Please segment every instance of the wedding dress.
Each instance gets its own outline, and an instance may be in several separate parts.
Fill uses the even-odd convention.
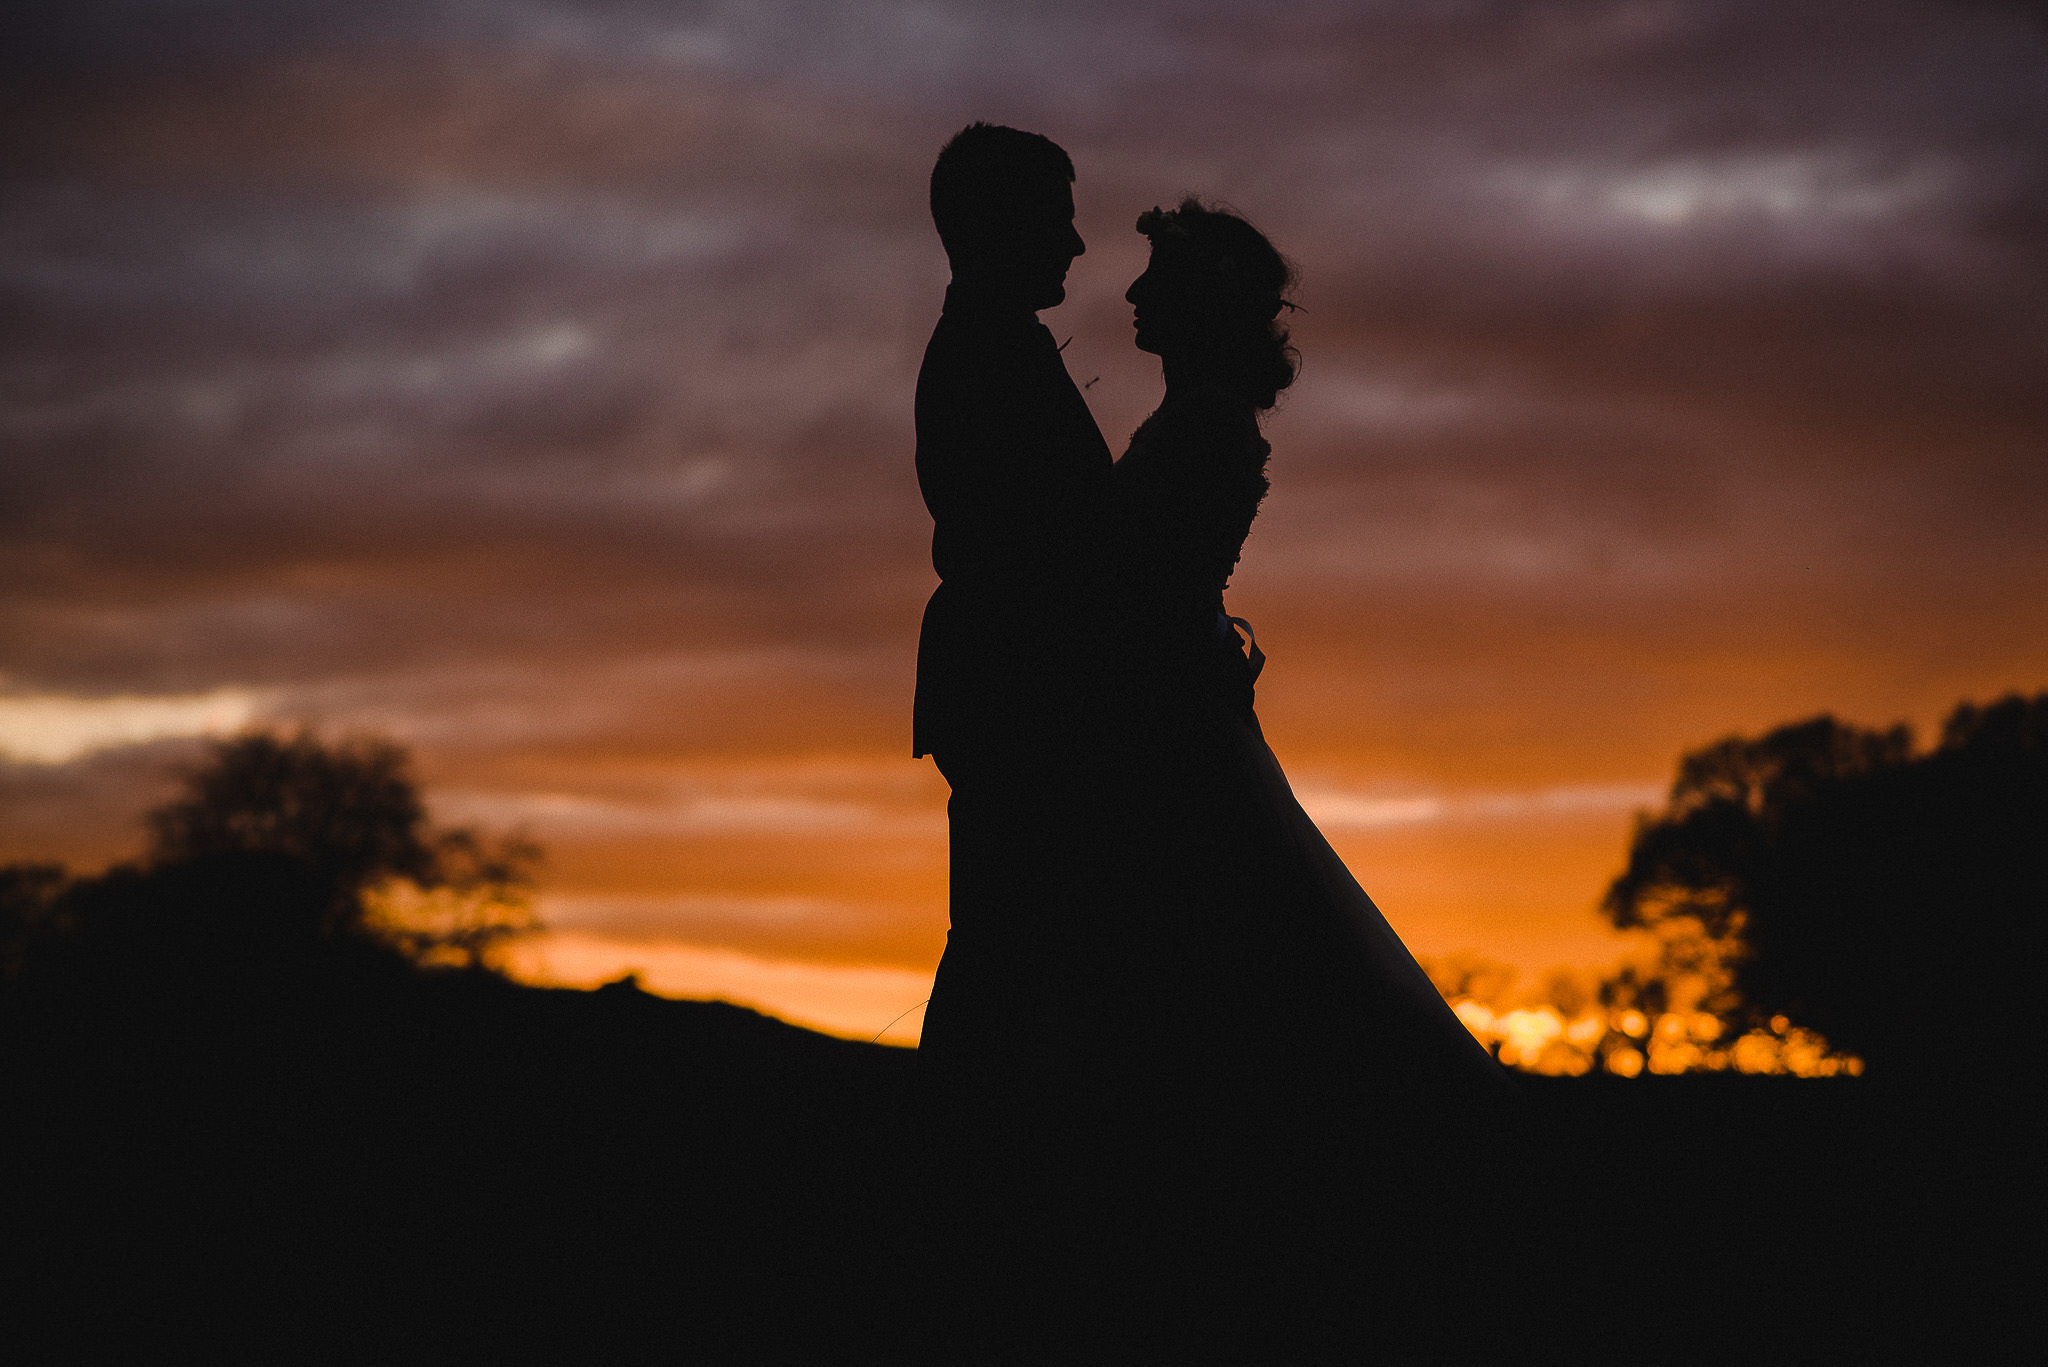
[[[1486,1123],[1508,1085],[1502,1071],[1455,1017],[1374,903],[1303,810],[1260,730],[1252,703],[1259,651],[1224,613],[1222,595],[1266,489],[1267,446],[1249,405],[1195,392],[1174,393],[1138,430],[1113,472],[1121,562],[1116,612],[1120,642],[1110,669],[1116,775],[1107,798],[1115,845],[1102,916],[1112,1004],[1104,1016],[1102,1055],[1119,1094],[1150,1092],[1196,1121],[1254,1111],[1284,1128],[1325,1122],[1337,1143],[1353,1143],[1362,1120],[1377,1137],[1467,1132]]]

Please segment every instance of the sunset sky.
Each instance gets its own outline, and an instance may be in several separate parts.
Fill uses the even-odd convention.
[[[1194,191],[1236,205],[1300,264],[1302,378],[1268,423],[1274,485],[1228,598],[1269,653],[1259,712],[1304,802],[1418,953],[1601,968],[1632,950],[1594,911],[1639,809],[1656,804],[1682,749],[1819,712],[1928,730],[1955,701],[2048,686],[2048,10],[2023,3],[1504,3],[688,2],[79,0],[9,16],[0,34],[0,859],[59,858],[86,869],[141,849],[138,819],[204,736],[262,722],[387,735],[411,747],[437,819],[530,832],[549,852],[529,973],[589,983],[636,967],[660,991],[738,999],[845,1033],[872,1034],[923,998],[946,931],[944,782],[909,754],[909,699],[930,532],[911,467],[910,393],[947,276],[924,200],[937,147],[976,117],[1046,132],[1072,153],[1084,255],[1049,323],[1115,450],[1158,398],[1157,363],[1132,349],[1124,288],[1144,265],[1136,214]]]

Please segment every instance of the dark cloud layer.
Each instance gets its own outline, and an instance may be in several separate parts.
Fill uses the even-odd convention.
[[[1288,753],[1338,779],[1474,785],[1653,779],[1681,745],[1828,706],[1878,722],[2048,675],[2048,31],[2029,4],[1839,3],[1003,4],[131,4],[92,0],[13,20],[11,109],[0,144],[0,694],[98,697],[257,689],[266,715],[385,727],[419,745],[437,782],[520,782],[521,756],[569,756],[547,781],[571,789],[628,760],[901,751],[928,526],[908,467],[910,385],[945,276],[922,200],[937,145],[974,116],[1044,129],[1074,152],[1086,254],[1052,323],[1114,443],[1151,405],[1157,377],[1130,345],[1122,288],[1142,264],[1135,212],[1196,189],[1248,211],[1302,264],[1304,378],[1273,423],[1276,486],[1233,595],[1275,648],[1265,711]],[[113,780],[81,760],[34,781],[102,795]]]

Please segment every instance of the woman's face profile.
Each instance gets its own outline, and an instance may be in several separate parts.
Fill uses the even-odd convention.
[[[1179,252],[1154,245],[1146,270],[1131,285],[1125,295],[1134,310],[1135,345],[1141,350],[1160,356],[1187,345],[1200,314],[1197,306],[1198,282]]]

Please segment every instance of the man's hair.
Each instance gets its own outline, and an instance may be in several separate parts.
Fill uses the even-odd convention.
[[[1053,186],[1064,186],[1076,178],[1068,153],[1047,137],[1004,126],[975,122],[958,133],[942,148],[930,177],[930,207],[935,226],[950,259],[970,258],[1005,236],[1004,229],[1023,215],[1031,203]]]

